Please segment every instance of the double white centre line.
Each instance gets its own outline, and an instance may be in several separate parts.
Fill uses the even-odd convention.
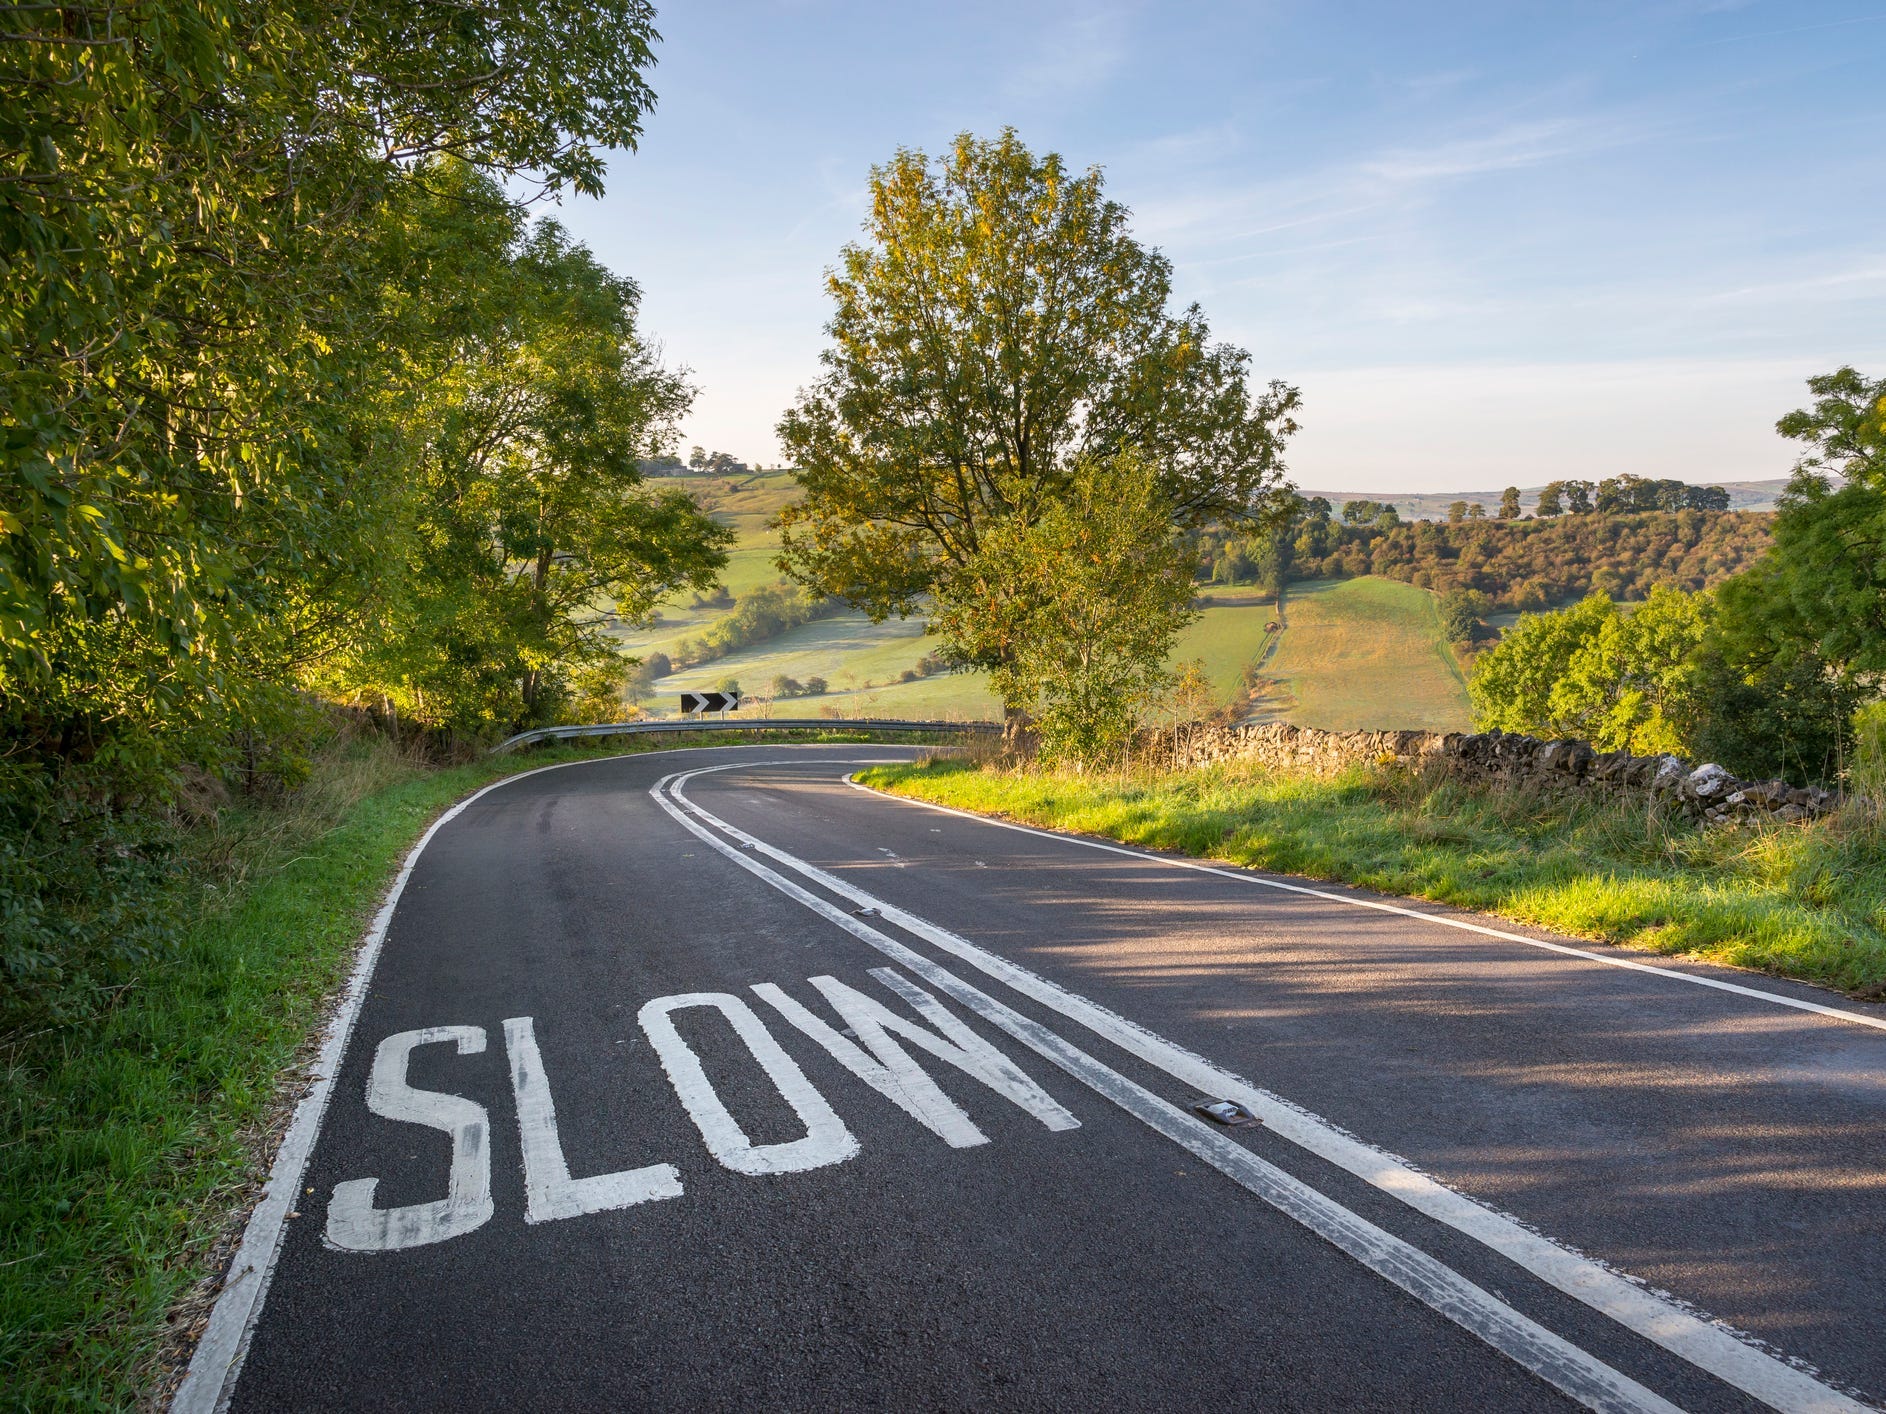
[[[740,762],[666,775],[650,792],[660,807],[692,834],[742,868],[893,960],[1369,1268],[1592,1410],[1670,1411],[1675,1405],[1522,1314],[1427,1254],[1339,1204],[883,931],[759,861],[762,855],[829,893],[876,914],[876,920],[923,940],[1186,1085],[1246,1104],[1270,1130],[1495,1250],[1541,1279],[1708,1373],[1781,1411],[1862,1411],[1866,1407],[1799,1369],[1415,1170],[1404,1161],[1342,1133],[1328,1123],[1093,1002],[732,826],[687,798],[681,789],[697,775],[787,762]]]

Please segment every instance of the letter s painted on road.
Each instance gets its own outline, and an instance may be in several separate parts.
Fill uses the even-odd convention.
[[[411,1052],[422,1045],[453,1041],[460,1056],[484,1052],[487,1034],[480,1027],[444,1026],[404,1032],[388,1037],[378,1046],[367,1088],[367,1108],[382,1118],[425,1126],[453,1136],[453,1147],[447,1197],[437,1201],[383,1209],[372,1206],[378,1178],[349,1180],[336,1184],[329,1206],[325,1237],[330,1246],[351,1251],[391,1251],[435,1243],[476,1230],[493,1216],[488,1115],[484,1107],[467,1098],[412,1088],[405,1079]]]

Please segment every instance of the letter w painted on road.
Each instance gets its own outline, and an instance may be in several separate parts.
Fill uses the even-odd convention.
[[[888,1033],[894,1033],[996,1091],[1056,1132],[1080,1127],[1078,1120],[992,1046],[951,1015],[930,994],[887,967],[870,974],[897,993],[940,1032],[940,1036],[893,1013],[869,997],[827,975],[809,979],[864,1045],[856,1044],[771,983],[755,985],[752,990],[847,1069],[957,1149],[988,1143],[987,1137]]]

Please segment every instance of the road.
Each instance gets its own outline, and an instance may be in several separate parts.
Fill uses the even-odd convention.
[[[658,753],[540,770],[488,789],[439,826],[411,863],[313,1080],[176,1407],[191,1410],[547,1409],[1854,1409],[1886,1391],[1886,1011],[1792,984],[1576,944],[1436,908],[1196,866],[888,799],[847,783],[847,773],[905,748],[761,746]],[[1227,1128],[1192,1108],[1219,1099],[1242,1103],[1260,1123]]]

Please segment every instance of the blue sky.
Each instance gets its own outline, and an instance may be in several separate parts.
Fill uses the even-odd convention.
[[[1371,491],[1468,489],[1628,471],[1706,481],[1785,476],[1793,458],[1771,424],[1803,399],[1805,377],[1846,363],[1886,371],[1886,4],[1797,3],[1085,4],[697,0],[662,9],[656,108],[639,151],[615,156],[604,199],[567,201],[557,216],[644,291],[644,326],[701,387],[683,439],[773,463],[775,419],[814,372],[827,311],[820,274],[860,228],[868,169],[903,145],[938,151],[954,133],[1015,126],[1029,146],[1106,169],[1109,192],[1134,210],[1134,232],[1172,257],[1180,301],[1199,300],[1218,334],[1251,350],[1254,373],[1302,386],[1305,425],[1288,458],[1299,485]]]

